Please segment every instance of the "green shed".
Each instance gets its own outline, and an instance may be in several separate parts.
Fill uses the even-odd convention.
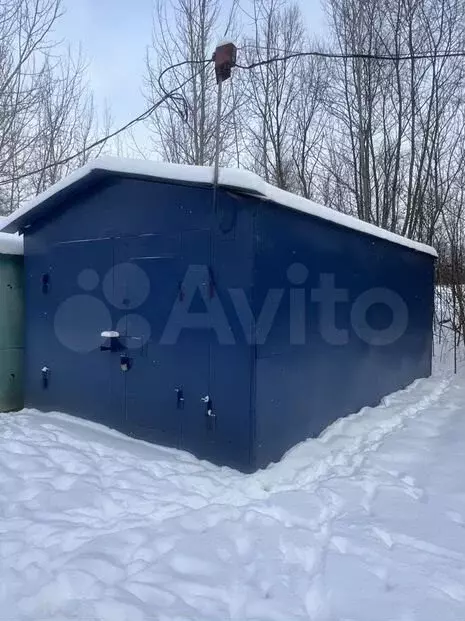
[[[23,342],[24,336],[23,324],[24,310],[23,287],[23,241],[22,236],[0,233],[0,411],[5,412],[22,409],[23,405]]]

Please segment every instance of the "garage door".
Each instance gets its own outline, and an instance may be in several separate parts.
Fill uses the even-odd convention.
[[[247,463],[250,437],[250,347],[218,344],[218,333],[201,321],[217,303],[228,313],[228,286],[238,286],[242,277],[236,280],[241,259],[240,243],[233,266],[230,261],[232,241],[216,250],[216,263],[213,270],[209,231],[191,231],[173,235],[154,235],[58,244],[54,247],[48,265],[35,264],[35,274],[29,274],[36,286],[35,299],[27,306],[34,315],[34,321],[28,320],[28,344],[34,352],[34,368],[27,368],[28,394],[42,409],[64,411],[94,420],[144,439],[188,450],[203,458],[232,463]]]
[[[26,358],[33,361],[36,367],[27,369],[28,394],[34,395],[32,400],[43,409],[64,411],[117,427],[122,424],[124,416],[124,385],[117,365],[111,364],[108,353],[99,349],[103,342],[101,333],[112,329],[117,318],[109,301],[113,296],[114,243],[111,239],[93,241],[62,243],[53,247],[48,264],[35,264],[35,271],[27,276],[33,281],[28,288],[34,298],[27,304],[29,313],[35,316],[28,329],[26,346],[31,348],[33,355]]]
[[[196,231],[172,236],[155,235],[119,240],[115,256],[115,282],[116,306],[127,311],[120,327],[130,360],[130,369],[125,373],[126,409],[127,424],[137,436],[185,449],[206,457],[211,453],[208,447],[215,444],[214,426],[209,415],[210,387],[210,347],[212,335],[208,330],[184,329],[183,317],[197,312],[205,313],[204,302],[211,284],[208,280],[209,236],[207,231]],[[185,291],[187,276],[196,292],[192,295]]]

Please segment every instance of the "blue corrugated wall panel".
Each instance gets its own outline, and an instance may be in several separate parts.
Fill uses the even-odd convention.
[[[434,264],[434,257],[297,212],[286,211],[275,205],[268,204],[258,211],[256,222],[256,247],[254,304],[257,317],[271,289],[283,290],[284,295],[265,343],[257,347],[257,467],[279,459],[286,450],[308,437],[316,436],[333,421],[364,406],[377,405],[383,396],[404,387],[417,378],[428,376],[431,371]],[[408,323],[402,333],[392,344],[374,345],[371,339],[356,334],[350,312],[359,296],[379,287],[401,297],[408,309]],[[290,297],[292,289],[305,299],[305,337],[292,345],[290,335]],[[320,278],[334,280],[335,285],[348,300],[334,305],[334,321],[312,297],[319,299]],[[375,329],[389,327],[392,317],[385,304],[374,304],[367,313],[368,324]],[[336,341],[342,338],[342,344],[334,344],[334,334],[329,340],[324,334],[330,329],[321,327],[321,321],[331,322],[347,335],[336,333]],[[299,281],[298,285],[289,281],[288,270],[291,265],[290,279]],[[298,313],[294,317],[300,336]],[[301,285],[299,280],[307,276]]]

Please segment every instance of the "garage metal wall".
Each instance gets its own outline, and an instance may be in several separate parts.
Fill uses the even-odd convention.
[[[80,191],[57,210],[53,210],[25,231],[25,252],[27,307],[25,395],[27,406],[66,412],[100,422],[140,438],[191,451],[200,457],[248,470],[252,463],[251,375],[254,350],[247,344],[229,296],[229,288],[242,288],[249,295],[252,282],[252,200],[222,191],[215,209],[210,189],[134,179],[111,178]],[[215,329],[182,330],[173,345],[160,342],[174,304],[181,301],[184,277],[191,267],[199,272],[198,291],[205,294],[205,300],[192,299],[191,313],[202,312],[219,301],[233,336],[233,343],[219,344]],[[118,329],[122,349],[116,352],[100,351],[100,332]],[[121,354],[126,351],[130,359],[130,371],[123,372],[120,365]],[[207,395],[212,403],[212,416],[207,416]]]
[[[256,198],[220,189],[217,205],[213,205],[211,188],[112,176],[68,191],[65,202],[25,230],[26,326],[25,404],[45,410],[59,410],[97,421],[141,438],[188,450],[200,457],[249,471],[279,459],[288,448],[308,437],[315,436],[337,418],[378,402],[383,396],[429,374],[431,363],[434,261],[431,256]],[[408,322],[402,334],[390,345],[377,347],[355,332],[350,311],[360,294],[379,287],[399,295],[408,310]],[[186,304],[186,271],[200,276],[191,312],[221,308],[228,328],[221,336],[216,329],[183,330],[173,345],[160,342],[174,305]],[[329,344],[321,331],[321,307],[311,299],[323,276],[333,278],[336,287],[345,291],[346,302],[335,306],[336,327],[348,331],[345,345]],[[295,343],[290,335],[291,298],[299,303],[305,298],[303,342]],[[121,334],[119,352],[100,351],[100,332],[117,329]],[[376,329],[390,321],[383,304],[372,306],[368,319]],[[257,323],[270,311],[273,315],[265,341],[257,340]],[[275,309],[264,304],[270,294],[281,296]],[[127,352],[131,369],[123,372],[120,357]]]
[[[432,256],[313,217],[268,203],[257,213],[256,230],[255,290],[254,294],[255,314],[259,313],[265,297],[271,288],[283,289],[285,294],[265,344],[257,346],[257,463],[257,467],[278,460],[288,448],[308,437],[315,437],[333,421],[365,406],[376,406],[383,396],[406,386],[417,378],[429,376],[431,371],[434,282],[434,260]],[[390,297],[401,298],[408,312],[408,320],[402,333],[389,345],[375,345],[369,334],[360,334],[360,327],[354,326],[352,310],[357,300],[367,292],[374,292],[373,300],[384,299],[377,293],[380,288]],[[348,337],[343,344],[332,344],[323,333],[320,322],[333,320],[324,316],[325,309],[311,298],[319,297],[321,277],[327,281],[333,280],[340,296],[348,299],[335,305],[334,323],[338,331],[345,330]],[[290,338],[290,290],[302,291],[306,299],[304,344],[292,344]],[[392,314],[386,304],[372,304],[367,315],[367,322],[372,328],[381,329],[390,325]],[[290,281],[305,277],[304,283]]]

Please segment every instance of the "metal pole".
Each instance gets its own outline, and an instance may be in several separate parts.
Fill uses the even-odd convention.
[[[221,77],[218,82],[217,114],[216,123],[216,135],[215,154],[214,177],[214,189],[215,193],[218,186],[219,180],[220,148],[221,150],[221,124],[222,102],[222,89],[223,81]]]

